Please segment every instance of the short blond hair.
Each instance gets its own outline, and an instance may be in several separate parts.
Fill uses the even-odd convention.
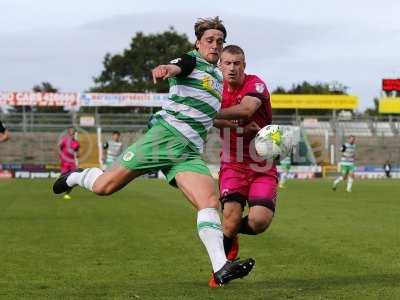
[[[226,52],[232,54],[241,54],[244,58],[245,56],[244,50],[239,46],[235,45],[228,45],[223,48],[222,52]]]
[[[194,27],[195,33],[197,40],[200,40],[204,33],[206,31],[210,29],[214,29],[218,30],[222,32],[224,36],[224,43],[226,38],[227,34],[225,26],[223,24],[221,19],[217,16],[213,18],[199,18],[195,24]]]

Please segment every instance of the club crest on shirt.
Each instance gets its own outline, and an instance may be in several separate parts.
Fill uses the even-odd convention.
[[[129,151],[125,153],[122,158],[124,161],[129,161],[134,157],[134,153],[130,151]]]
[[[256,83],[255,86],[256,91],[259,93],[263,93],[265,89],[265,85],[262,83]]]

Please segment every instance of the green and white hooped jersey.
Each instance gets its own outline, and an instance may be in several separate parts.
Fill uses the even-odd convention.
[[[342,145],[342,149],[341,164],[344,165],[353,165],[355,161],[355,146],[354,144],[346,143]]]
[[[196,50],[186,53],[195,58],[196,62],[193,71],[187,76],[178,76],[169,78],[169,98],[163,106],[163,110],[158,114],[169,124],[176,129],[190,141],[193,143],[200,153],[202,153],[208,132],[213,125],[213,120],[217,114],[221,107],[222,81],[222,75],[216,66],[204,60]]]
[[[104,149],[106,149],[106,163],[113,163],[118,157],[122,152],[123,148],[123,144],[121,142],[117,142],[113,140],[108,140],[103,146]]]

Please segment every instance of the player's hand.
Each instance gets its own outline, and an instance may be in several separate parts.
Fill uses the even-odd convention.
[[[247,124],[247,125],[243,127],[244,130],[243,135],[246,135],[255,136],[260,129],[261,129],[256,122],[253,121]]]
[[[175,76],[181,72],[181,70],[178,66],[172,65],[160,65],[155,68],[152,71],[153,81],[155,85],[159,79],[164,80],[171,77]]]

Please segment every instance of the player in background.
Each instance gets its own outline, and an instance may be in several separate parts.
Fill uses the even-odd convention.
[[[354,178],[355,164],[355,153],[356,147],[355,142],[356,138],[352,135],[349,135],[347,143],[343,144],[341,150],[342,154],[341,158],[340,167],[341,176],[337,177],[334,182],[332,188],[335,192],[338,184],[342,181],[347,179],[347,184],[346,191],[351,193]]]
[[[111,139],[107,140],[103,145],[104,156],[104,163],[105,169],[111,169],[111,168],[114,164],[119,156],[122,154],[123,146],[122,142],[120,141],[121,135],[122,134],[118,131],[113,131],[112,134]]]
[[[60,168],[61,176],[77,170],[78,169],[77,160],[78,152],[80,147],[80,143],[75,139],[75,135],[76,131],[73,127],[67,128],[67,134],[62,137],[58,144],[59,150]],[[71,197],[69,194],[71,190],[67,190],[63,198],[70,201]]]
[[[274,215],[277,192],[277,172],[275,164],[270,165],[255,154],[253,139],[259,129],[271,123],[272,119],[272,112],[270,102],[270,95],[264,82],[258,76],[245,74],[245,68],[246,64],[244,51],[237,45],[229,45],[224,48],[221,57],[220,66],[224,79],[222,103],[222,108],[215,121],[215,126],[219,127],[222,140],[221,163],[219,178],[220,199],[223,209],[224,248],[228,258],[234,260],[238,253],[237,233],[254,235],[264,232],[271,223]],[[242,216],[246,205],[250,206],[248,216]],[[212,277],[208,285],[214,285]],[[230,122],[220,119],[230,119]]]
[[[8,129],[4,126],[2,122],[0,120],[0,142],[4,142],[8,140],[10,138],[10,134]]]
[[[281,161],[280,159],[281,172],[279,182],[279,187],[281,188],[285,188],[285,184],[288,178],[289,171],[291,167],[291,159],[290,154],[284,158]]]
[[[208,131],[213,126],[213,120],[219,111],[222,86],[222,77],[216,65],[219,59],[226,37],[226,30],[220,19],[216,18],[200,19],[195,23],[195,34],[197,39],[195,43],[195,50],[189,52],[165,65],[158,65],[152,72],[154,82],[168,79],[170,88],[169,97],[162,109],[157,115],[158,120],[137,142],[126,149],[123,154],[118,166],[109,171],[104,172],[98,168],[91,168],[76,172],[61,177],[53,184],[53,190],[56,194],[64,192],[78,185],[99,195],[109,195],[121,189],[131,181],[142,174],[162,170],[169,183],[178,187],[197,210],[197,226],[198,234],[209,255],[216,282],[221,285],[234,279],[246,276],[251,270],[254,264],[253,259],[231,262],[227,260],[224,250],[220,218],[218,212],[218,200],[213,179],[207,166],[200,155],[203,150]]]
[[[392,167],[389,161],[387,159],[385,163],[383,166],[383,168],[387,178],[391,178],[391,171]]]

